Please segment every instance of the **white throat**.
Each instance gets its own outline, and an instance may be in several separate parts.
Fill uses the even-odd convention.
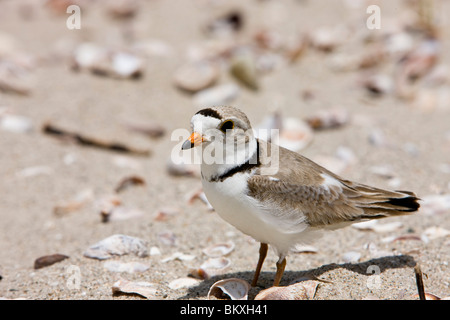
[[[244,164],[248,163],[251,164],[256,164],[257,160],[257,141],[255,137],[251,136],[248,142],[244,143],[245,142],[239,143],[233,142],[224,144],[225,148],[223,151],[223,144],[211,144],[202,149],[203,155],[201,166],[201,170],[202,176],[205,180],[210,181],[216,179],[225,175],[232,170],[238,168]]]

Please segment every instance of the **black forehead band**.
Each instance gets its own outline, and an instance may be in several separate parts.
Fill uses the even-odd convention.
[[[196,114],[200,114],[200,115],[212,117],[221,120],[222,118],[218,112],[213,109],[209,108],[205,108],[207,109],[203,109],[197,112]]]

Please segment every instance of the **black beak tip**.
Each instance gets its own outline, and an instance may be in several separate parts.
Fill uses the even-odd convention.
[[[193,144],[190,140],[186,140],[183,144],[181,149],[183,150],[192,149],[190,148],[194,147],[194,142]]]

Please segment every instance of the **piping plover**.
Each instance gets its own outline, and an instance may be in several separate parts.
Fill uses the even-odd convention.
[[[286,265],[286,256],[299,245],[311,242],[322,230],[333,230],[361,221],[409,214],[418,210],[419,206],[418,199],[414,193],[407,191],[389,191],[353,182],[342,178],[299,154],[279,146],[255,138],[251,125],[246,115],[237,108],[224,106],[201,109],[191,119],[192,134],[182,145],[183,151],[202,144],[202,154],[201,173],[203,188],[208,200],[221,217],[236,228],[260,242],[259,258],[252,284],[256,285],[269,245],[274,249],[279,258],[276,264],[277,269],[273,285],[278,287]]]

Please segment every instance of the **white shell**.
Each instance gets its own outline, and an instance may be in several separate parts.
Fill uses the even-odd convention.
[[[85,257],[97,259],[101,260],[106,259],[112,258],[114,256],[119,256],[129,254],[134,254],[139,257],[143,257],[148,256],[148,250],[147,243],[143,240],[134,237],[118,234],[116,234],[105,239],[93,245],[86,250],[83,254]]]
[[[232,241],[229,241],[225,243],[220,243],[212,245],[202,250],[203,253],[210,257],[214,258],[218,258],[222,256],[225,256],[231,253],[234,249],[235,245]]]
[[[200,283],[201,281],[198,279],[193,278],[189,277],[185,277],[177,279],[176,279],[172,281],[168,284],[168,287],[173,290],[177,290],[179,289],[192,287]]]
[[[213,284],[210,289],[207,296],[210,301],[212,296],[219,298],[225,294],[229,296],[233,300],[247,300],[248,296],[248,292],[251,288],[249,284],[245,281],[241,279],[235,278],[232,278],[221,280]]]
[[[299,151],[303,149],[310,144],[313,138],[313,132],[311,128],[305,121],[295,118],[288,117],[283,119],[282,129],[279,135],[279,139],[278,144],[283,147],[293,151]],[[278,141],[272,136],[272,140],[275,144]]]
[[[263,290],[256,295],[255,300],[309,300],[313,299],[319,282],[314,280],[307,280],[287,286],[273,287]]]
[[[238,86],[234,84],[225,84],[205,89],[196,93],[193,98],[195,105],[202,108],[220,105],[225,105],[231,102],[236,99],[240,92],[240,90]]]
[[[26,133],[32,131],[33,127],[33,125],[30,119],[22,116],[11,114],[3,114],[5,115],[0,114],[0,127],[2,130],[17,133]]]
[[[379,233],[390,232],[396,230],[402,226],[403,224],[400,222],[383,223],[383,224],[380,223],[376,220],[369,220],[371,221],[366,221],[353,224],[352,227],[360,230],[373,231]]]
[[[175,72],[174,79],[175,84],[180,88],[188,91],[195,92],[206,88],[213,84],[217,80],[219,76],[219,69],[216,64],[208,61],[199,61],[187,64],[181,67]]]
[[[138,262],[130,262],[110,261],[106,261],[104,264],[104,268],[110,271],[115,272],[123,272],[132,273],[143,272],[147,271],[150,267],[149,265]]]
[[[144,297],[148,299],[158,299],[156,296],[158,291],[157,290],[157,285],[152,283],[146,282],[134,282],[123,279],[121,279],[113,284],[112,289],[112,293],[115,294],[127,293],[128,294],[137,294]]]

